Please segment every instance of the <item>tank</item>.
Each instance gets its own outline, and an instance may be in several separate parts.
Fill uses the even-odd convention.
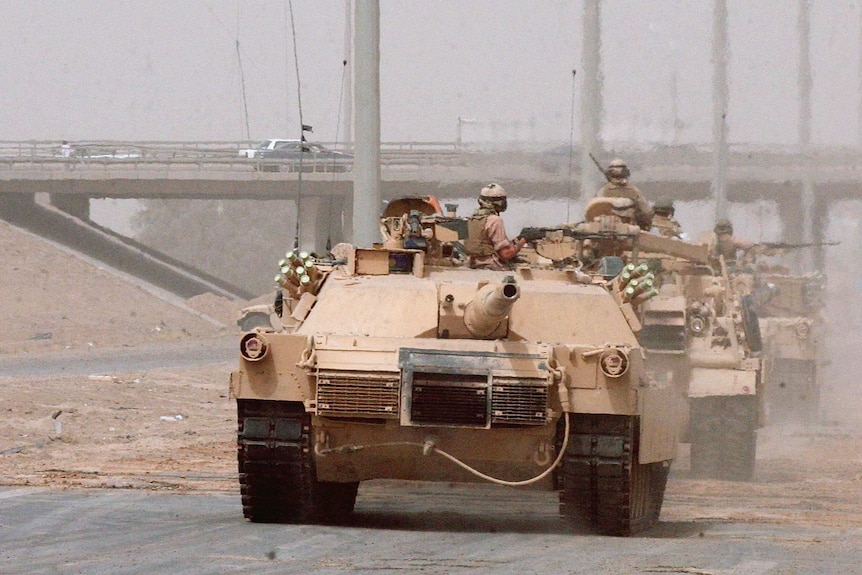
[[[636,287],[646,268],[622,267],[614,274],[581,270],[566,258],[568,246],[552,239],[538,239],[539,250],[508,272],[464,267],[461,246],[468,220],[439,212],[439,203],[426,199],[405,199],[390,203],[381,220],[382,242],[373,248],[338,244],[327,258],[289,252],[278,268],[280,322],[272,327],[257,327],[240,336],[238,369],[231,375],[230,394],[237,402],[237,454],[244,517],[256,522],[342,522],[353,512],[360,482],[376,479],[491,483],[510,488],[546,490],[557,495],[561,516],[606,535],[631,535],[658,521],[670,465],[676,453],[679,407],[673,388],[649,378],[639,337],[638,308],[653,295]],[[556,250],[554,259],[538,255]]]
[[[825,277],[818,272],[795,276],[776,266],[759,266],[750,273],[740,273],[736,282],[741,291],[750,295],[751,304],[758,317],[763,346],[764,366],[763,374],[765,418],[772,425],[810,425],[819,422],[820,388],[818,365],[820,358],[819,340],[824,327],[821,313],[824,303]]]
[[[758,320],[749,296],[736,289],[722,264],[718,274],[691,275],[683,277],[683,290],[687,303],[687,324],[689,333],[688,358],[691,371],[689,384],[690,412],[689,434],[691,469],[693,476],[728,480],[745,481],[752,480],[755,469],[757,430],[763,425],[762,346]]]
[[[638,318],[642,325],[638,338],[645,354],[648,378],[675,390],[686,409],[680,421],[679,435],[690,447],[691,472],[698,477],[731,480],[750,480],[754,473],[756,449],[756,430],[763,422],[761,373],[762,369],[759,325],[750,295],[735,282],[722,261],[711,259],[708,244],[685,241],[638,229],[624,199],[597,198],[588,202],[584,221],[570,227],[577,259],[589,266],[600,266],[607,256],[619,257],[622,263],[646,263],[653,276],[651,288],[657,293],[639,307]]]

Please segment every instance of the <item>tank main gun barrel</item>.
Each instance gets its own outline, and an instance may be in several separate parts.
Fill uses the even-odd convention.
[[[520,296],[520,288],[511,277],[499,284],[488,284],[479,289],[471,301],[467,304],[464,314],[464,323],[470,333],[479,338],[485,338],[491,336],[508,316],[511,309]]]

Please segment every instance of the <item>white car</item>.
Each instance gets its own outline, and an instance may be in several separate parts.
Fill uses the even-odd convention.
[[[260,152],[266,150],[272,150],[284,143],[298,141],[294,139],[267,139],[260,143],[257,147],[249,149],[243,149],[239,150],[239,157],[249,158],[252,159],[258,157]]]

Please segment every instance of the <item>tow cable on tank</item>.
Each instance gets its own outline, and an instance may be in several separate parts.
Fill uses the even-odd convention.
[[[551,466],[538,475],[529,479],[518,481],[509,481],[496,478],[483,473],[465,463],[456,457],[437,447],[435,437],[429,436],[423,443],[404,441],[362,445],[353,445],[331,448],[320,449],[320,443],[315,443],[315,455],[324,456],[331,453],[349,453],[371,448],[402,446],[413,446],[421,448],[424,456],[436,453],[451,461],[477,477],[492,483],[505,486],[525,486],[540,481],[549,475],[560,463],[566,451],[569,438],[570,425],[569,412],[563,412],[565,425],[563,442],[561,446],[560,451]]]

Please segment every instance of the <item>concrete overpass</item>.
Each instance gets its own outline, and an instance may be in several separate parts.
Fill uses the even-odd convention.
[[[285,199],[300,202],[303,215],[302,240],[310,245],[322,245],[329,230],[328,219],[333,210],[344,213],[349,225],[353,186],[351,173],[331,173],[325,161],[304,163],[301,175],[286,162],[261,162],[239,157],[237,151],[248,142],[163,143],[91,142],[86,149],[99,151],[63,158],[57,142],[0,142],[0,217],[57,241],[62,241],[132,273],[144,273],[159,280],[156,284],[187,297],[206,291],[237,297],[249,297],[241,288],[222,284],[219,280],[93,224],[89,217],[90,200],[109,198],[146,199]],[[580,174],[570,169],[568,148],[482,152],[446,143],[397,143],[383,145],[381,173],[383,199],[407,196],[469,197],[489,181],[503,181],[512,196],[539,199],[591,197],[580,190]],[[734,150],[729,156],[726,194],[728,202],[743,203],[771,200],[777,202],[785,242],[803,242],[805,216],[800,209],[804,185],[812,186],[815,199],[809,218],[813,241],[822,240],[826,215],[832,202],[862,198],[862,154],[856,150],[824,150],[805,157],[793,151]],[[680,201],[711,199],[712,158],[708,150],[684,146],[605,153],[607,159],[618,154],[628,160],[636,182],[650,200],[668,196]],[[351,237],[351,229],[345,229],[336,241]]]

